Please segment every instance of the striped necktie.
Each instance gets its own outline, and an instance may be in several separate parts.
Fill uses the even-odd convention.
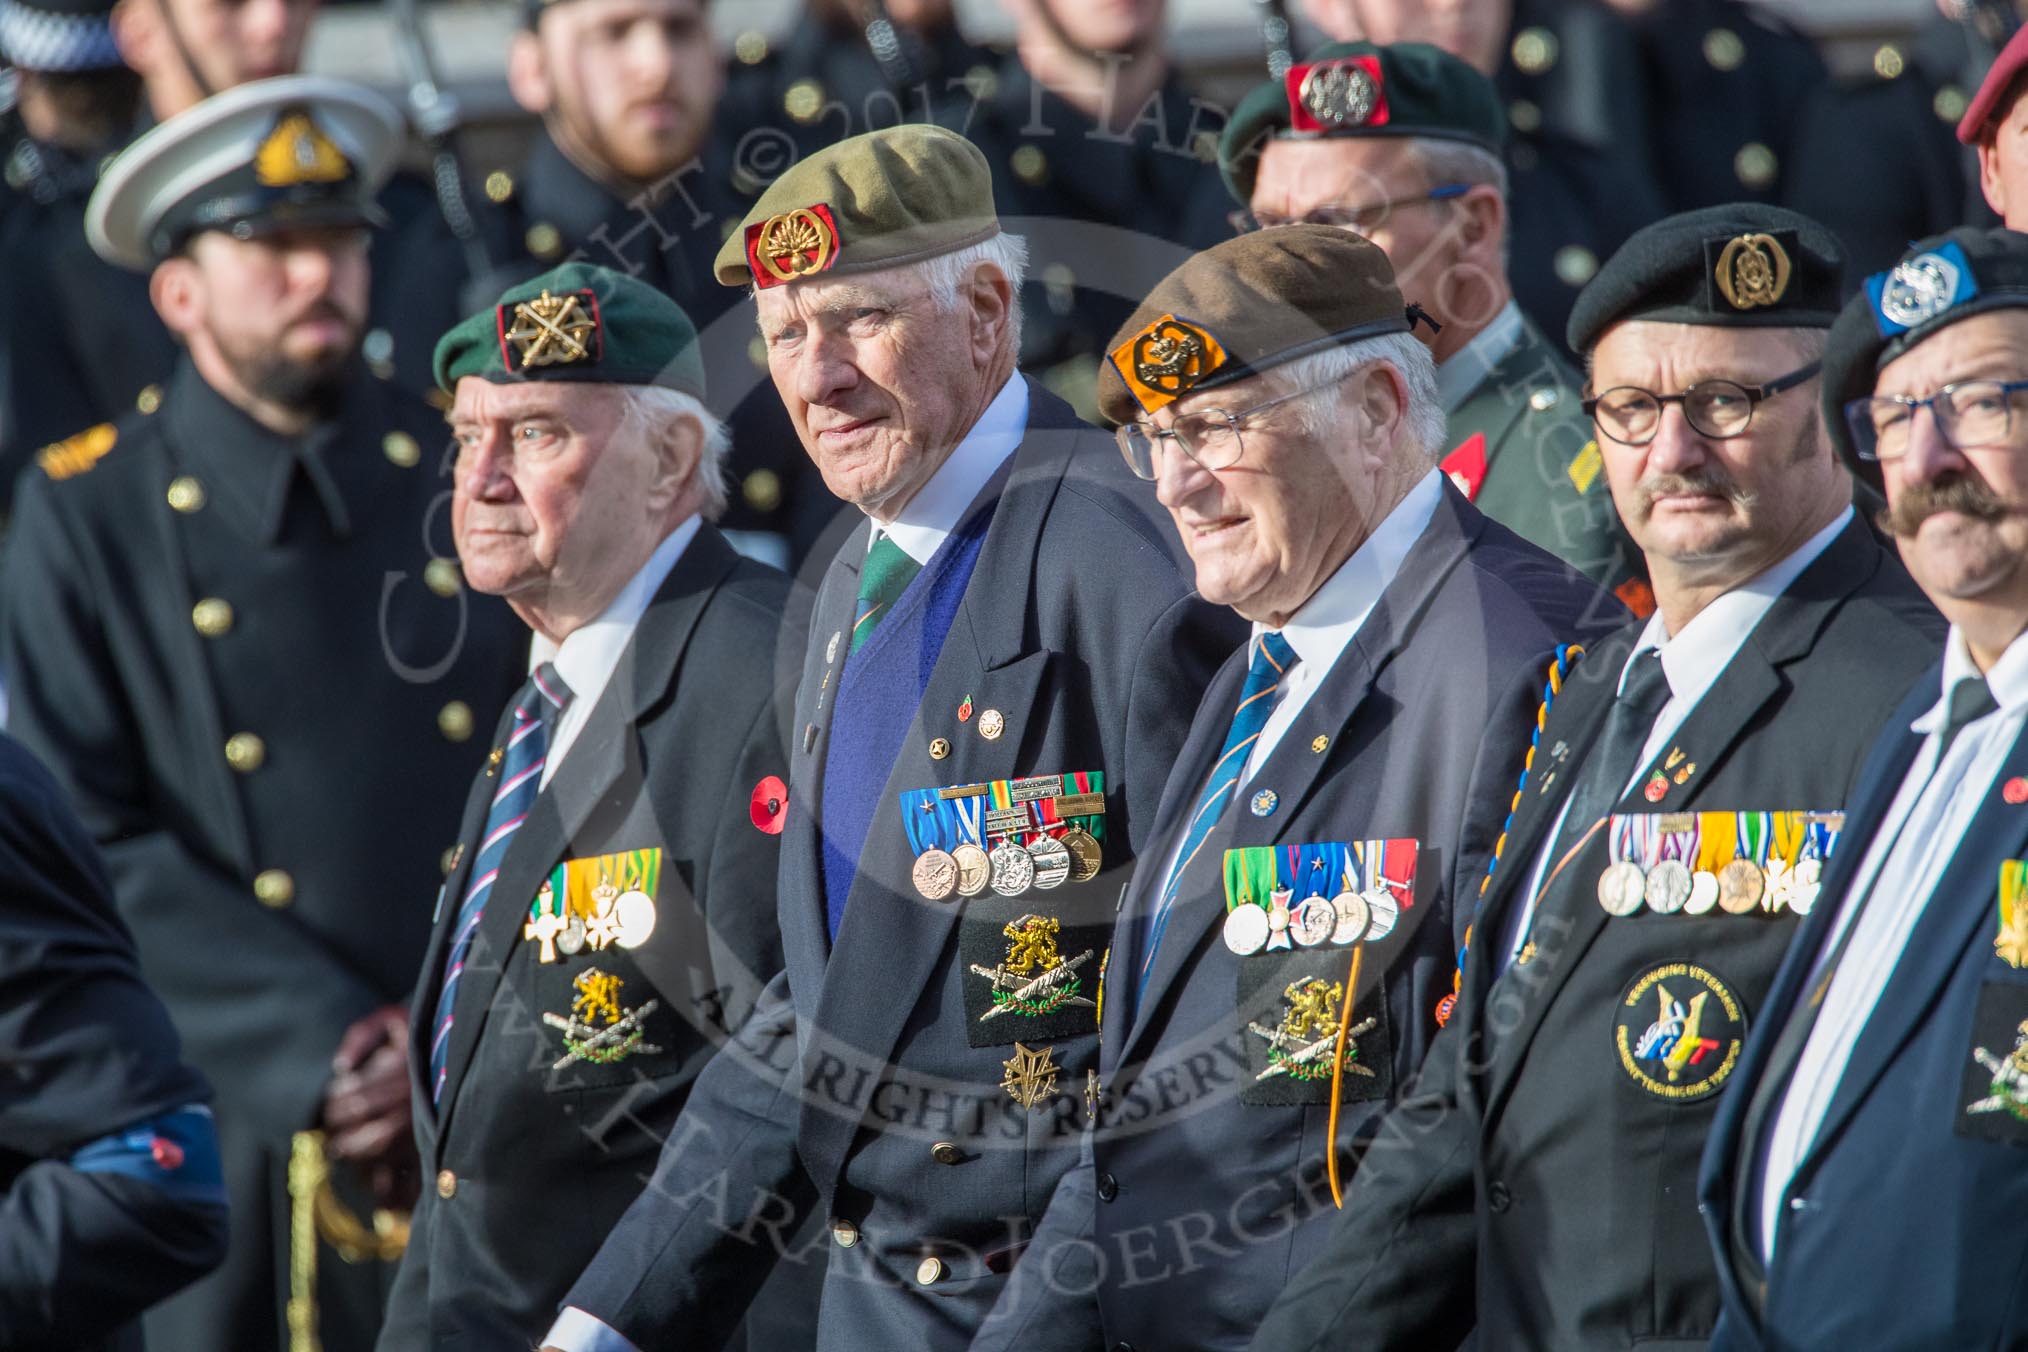
[[[863,565],[850,649],[854,653],[860,648],[896,600],[902,595],[921,567],[887,535],[882,532],[871,546]]]
[[[1240,783],[1254,743],[1259,739],[1275,705],[1274,695],[1282,679],[1300,660],[1280,633],[1267,630],[1254,644],[1246,680],[1220,756],[1214,765],[1196,807],[1175,866],[1170,871],[1151,930],[1136,989],[1136,1001],[1145,988],[1149,972],[1179,894],[1181,878],[1202,847],[1210,831]]]
[[[429,1065],[432,1102],[437,1104],[444,1089],[456,993],[474,935],[506,851],[539,794],[549,742],[549,724],[567,708],[573,695],[550,662],[539,665],[519,695],[514,711],[514,723],[497,772],[499,786],[490,805],[469,870],[467,888],[459,904],[434,1017]]]

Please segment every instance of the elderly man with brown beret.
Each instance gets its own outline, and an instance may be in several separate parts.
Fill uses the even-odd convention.
[[[1193,561],[1199,593],[1251,623],[1252,641],[1212,681],[1170,778],[1147,866],[1136,872],[1115,929],[1101,1037],[1101,1103],[1086,1166],[1068,1177],[981,1348],[1055,1346],[1097,1306],[1107,1347],[1242,1348],[1277,1292],[1308,1260],[1385,1107],[1410,1085],[1450,1005],[1457,956],[1529,747],[1544,692],[1571,660],[1568,644],[1624,621],[1624,609],[1574,569],[1479,513],[1437,467],[1446,443],[1432,362],[1379,247],[1327,225],[1296,225],[1235,239],[1188,261],[1157,286],[1114,341],[1100,389],[1127,462],[1155,487]]]
[[[570,1350],[720,1345],[781,1253],[781,1237],[812,1212],[827,1219],[819,1348],[964,1349],[1005,1284],[1058,1180],[1075,1163],[1096,1057],[1107,935],[1128,868],[1148,841],[1163,784],[1206,680],[1242,637],[1231,617],[1193,596],[1189,571],[1153,502],[1105,437],[1015,370],[1024,244],[1000,229],[983,156],[958,135],[911,125],[844,141],[778,178],[719,258],[719,281],[753,289],[771,374],[806,450],[832,491],[867,518],[846,538],[822,579],[792,727],[777,906],[787,966],[738,1042],[701,1075],[651,1182],[575,1287],[549,1342]]]

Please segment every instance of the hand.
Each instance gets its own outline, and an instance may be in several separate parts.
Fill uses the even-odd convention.
[[[392,1004],[361,1018],[347,1029],[333,1057],[333,1076],[326,1088],[321,1118],[329,1157],[359,1167],[380,1205],[397,1207],[413,1201],[417,1170],[410,1114],[410,1085],[406,1059],[408,1014],[405,1007]]]

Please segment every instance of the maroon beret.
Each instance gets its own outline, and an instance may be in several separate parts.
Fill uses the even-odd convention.
[[[1975,145],[1990,120],[2005,115],[2007,109],[2000,106],[2015,79],[2028,64],[2028,26],[2016,32],[1999,54],[1985,77],[1956,129],[1957,140],[1966,145]]]

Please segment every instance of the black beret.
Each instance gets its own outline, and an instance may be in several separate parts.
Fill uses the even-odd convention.
[[[1251,200],[1262,140],[1270,136],[1292,139],[1404,137],[1458,140],[1499,155],[1508,129],[1498,93],[1492,83],[1466,62],[1433,45],[1413,42],[1379,46],[1364,41],[1327,45],[1279,79],[1253,89],[1235,109],[1220,140],[1219,165],[1229,191],[1242,206]]]
[[[1609,326],[1628,318],[1703,326],[1828,328],[1839,313],[1844,255],[1834,234],[1812,219],[1777,206],[1737,202],[1673,215],[1638,230],[1611,256],[1577,298],[1565,332],[1571,350],[1586,353]]]
[[[1822,375],[1823,415],[1833,442],[1855,472],[1877,489],[1883,486],[1878,464],[1857,459],[1844,412],[1846,403],[1873,393],[1877,371],[1932,334],[1968,317],[1998,309],[2028,307],[2028,235],[2002,228],[1964,227],[1914,243],[1893,269],[1869,277],[1837,318],[1828,342]]]

